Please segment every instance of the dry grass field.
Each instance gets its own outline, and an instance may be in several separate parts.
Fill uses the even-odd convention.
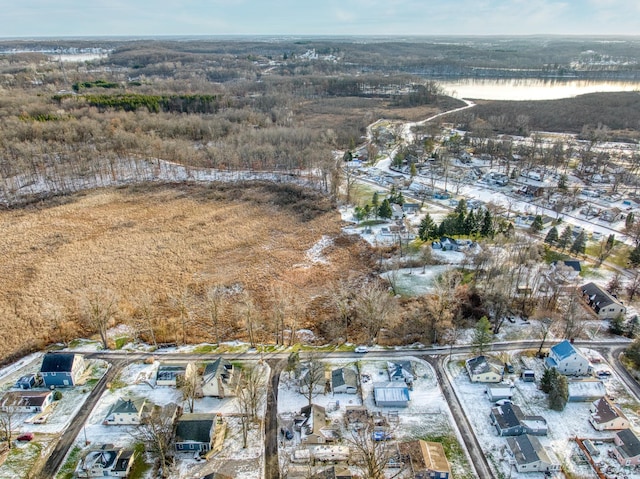
[[[267,335],[268,317],[272,316],[275,296],[287,298],[289,311],[296,310],[298,327],[309,325],[304,308],[338,278],[368,271],[368,250],[362,243],[341,236],[339,215],[324,196],[292,186],[265,184],[144,186],[94,191],[0,212],[1,235],[0,240],[0,312],[2,319],[0,349],[0,362],[5,362],[13,355],[57,341],[95,332],[85,320],[88,315],[86,304],[90,298],[116,298],[113,321],[134,324],[152,324],[157,341],[213,340],[212,332],[203,326],[209,316],[207,292],[217,286],[226,292],[220,304],[221,317],[220,339],[244,337],[248,314]],[[313,261],[307,253],[325,235],[336,240],[321,252],[326,261]]]

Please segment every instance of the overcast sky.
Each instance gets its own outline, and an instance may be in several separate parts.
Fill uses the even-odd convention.
[[[431,35],[451,34],[490,35],[553,34],[640,35],[640,0],[109,0],[105,1],[53,0],[0,0],[0,37],[123,35],[143,36],[156,35]]]

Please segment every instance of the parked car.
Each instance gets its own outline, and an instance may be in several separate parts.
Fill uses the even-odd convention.
[[[512,374],[515,372],[515,368],[514,367],[511,363],[507,362],[506,364],[505,362],[505,370],[508,374]]]
[[[611,371],[607,370],[601,370],[597,372],[597,376],[601,378],[608,377],[609,377],[612,375]]]
[[[495,405],[498,406],[502,406],[508,404],[513,404],[511,400],[507,399],[502,399],[497,401],[496,401]]]
[[[368,348],[365,346],[357,346],[354,350],[355,353],[366,353],[368,352]]]
[[[19,435],[16,439],[16,440],[21,442],[25,442],[33,440],[34,436],[33,433],[26,433]]]

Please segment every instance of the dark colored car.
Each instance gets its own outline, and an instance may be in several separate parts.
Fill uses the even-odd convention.
[[[25,442],[33,440],[34,436],[33,433],[24,433],[17,437],[16,440],[21,442]]]

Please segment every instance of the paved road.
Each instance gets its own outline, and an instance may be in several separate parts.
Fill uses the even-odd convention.
[[[117,373],[121,370],[124,364],[123,360],[116,360],[111,363],[111,366],[98,382],[88,396],[84,404],[70,421],[69,426],[60,437],[51,454],[40,471],[31,475],[40,479],[53,479],[58,470],[62,465],[63,461],[76,438],[80,432],[101,395],[106,385],[115,378]]]
[[[264,452],[265,456],[265,479],[280,479],[280,470],[278,456],[278,437],[277,408],[277,401],[279,380],[284,364],[284,359],[272,360],[267,361],[271,370],[267,391],[267,405],[265,417],[265,448]]]
[[[443,362],[444,356],[436,357],[424,357],[435,369],[437,379],[454,418],[472,462],[477,477],[485,479],[492,479],[495,477],[491,469],[479,443],[472,427],[466,415],[444,368]]]

